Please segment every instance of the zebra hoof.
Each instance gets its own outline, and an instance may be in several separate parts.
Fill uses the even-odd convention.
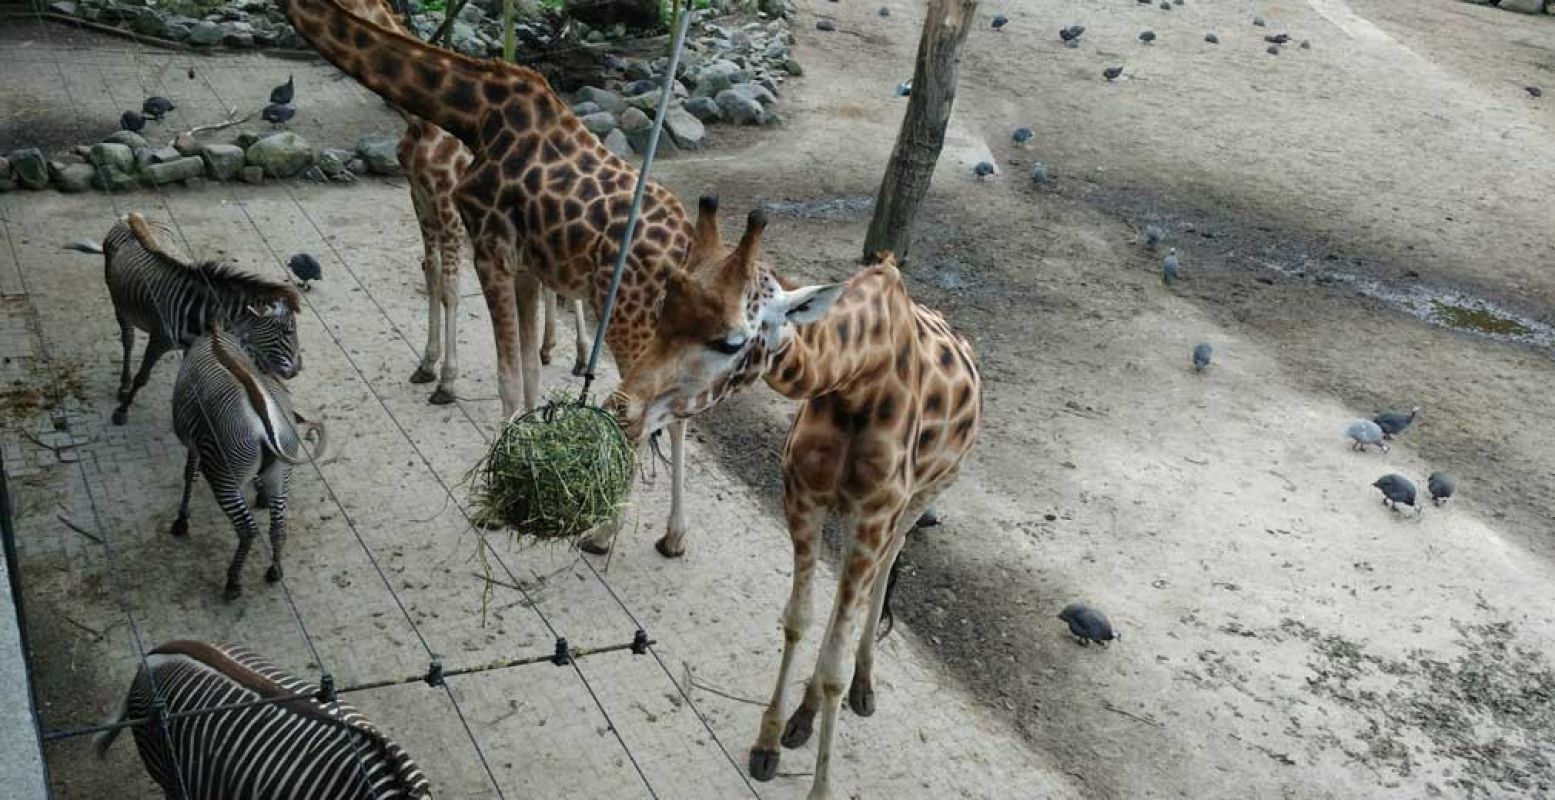
[[[282,571],[279,565],[272,564],[267,570],[265,576],[267,582],[272,583],[278,582],[282,577]]]
[[[434,405],[448,405],[453,403],[456,399],[453,393],[445,388],[439,386],[429,398],[429,402]]]
[[[171,535],[178,537],[185,537],[188,533],[188,519],[181,517],[174,520],[170,530]]]
[[[117,426],[121,426],[125,424],[127,420],[127,409],[122,407],[116,408],[111,417],[112,423]]]
[[[424,365],[418,367],[409,379],[412,384],[422,384],[429,383],[435,380],[436,376],[435,372]]]
[[[776,774],[780,759],[780,750],[757,747],[750,751],[748,763],[748,771],[751,778],[761,782],[770,781]]]

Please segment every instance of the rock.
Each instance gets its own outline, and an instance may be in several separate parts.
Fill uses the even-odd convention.
[[[246,150],[262,138],[259,134],[251,132],[244,132],[239,134],[234,143],[237,146]]]
[[[226,46],[236,48],[250,48],[255,46],[255,40],[253,32],[229,32],[224,34],[223,38],[223,42]]]
[[[304,139],[289,130],[262,138],[246,150],[245,159],[249,165],[262,167],[267,176],[283,178],[293,176],[314,162],[313,147]]]
[[[690,98],[684,105],[684,110],[697,119],[705,123],[718,121],[722,117],[718,105],[714,99],[710,97],[703,96]]]
[[[149,152],[149,148],[141,148],[136,151],[125,145],[113,143],[99,143],[91,148],[89,159],[92,164],[96,166],[112,168],[127,173],[133,171],[136,161],[134,152],[143,151]]]
[[[101,167],[94,170],[92,178],[92,186],[100,190],[121,191],[132,188],[137,185],[137,180],[131,173],[111,167]]]
[[[682,149],[699,149],[704,142],[706,134],[705,127],[701,121],[682,107],[672,107],[665,112],[664,129],[673,139],[676,145]]]
[[[152,148],[149,147],[133,150],[133,162],[134,170],[138,172],[153,163],[152,156]]]
[[[154,185],[163,185],[202,176],[205,169],[205,163],[202,158],[194,156],[182,157],[170,161],[155,163],[146,168],[143,173],[146,181]]]
[[[201,148],[199,154],[203,160],[210,177],[219,181],[228,181],[237,178],[244,166],[245,154],[243,149],[234,145],[218,144],[208,144]]]
[[[145,9],[137,13],[130,23],[131,30],[142,35],[160,38],[166,38],[169,34],[169,29],[166,19],[157,11],[150,9]]]
[[[654,71],[646,62],[633,59],[626,62],[624,72],[627,79],[632,80],[650,80],[654,78]]]
[[[485,17],[485,11],[476,4],[472,3],[467,3],[460,11],[458,15],[458,20],[474,25],[479,24]]]
[[[327,182],[328,178],[318,165],[314,164],[309,166],[301,173],[301,177],[305,180],[312,182],[321,183]]]
[[[150,152],[150,159],[151,163],[164,163],[179,160],[186,155],[173,147],[154,148]]]
[[[262,183],[265,175],[263,168],[258,166],[245,166],[241,171],[241,178],[245,183],[254,184],[258,184]]]
[[[326,149],[319,154],[317,165],[325,175],[332,178],[344,173],[349,174],[345,165],[355,156],[352,151],[337,149]]]
[[[68,16],[75,16],[77,12],[77,8],[76,3],[65,0],[60,0],[50,4],[49,9],[54,12]]]
[[[5,157],[0,157],[0,180],[11,180],[11,163],[9,158]]]
[[[657,110],[662,93],[662,89],[655,89],[650,91],[635,95],[626,99],[627,105],[633,108],[640,109],[651,114]]]
[[[758,84],[738,84],[729,90],[756,101],[764,108],[775,104],[777,99],[773,94]]]
[[[834,21],[827,19],[821,19],[816,22],[816,29],[820,31],[835,31],[836,27]]]
[[[581,118],[594,114],[600,113],[604,110],[598,104],[591,101],[583,101],[571,107],[573,114]]]
[[[751,78],[750,73],[731,61],[719,60],[700,68],[695,78],[696,88],[695,94],[701,96],[714,96],[736,84],[749,82]]]
[[[608,112],[601,111],[596,113],[587,115],[580,118],[585,128],[597,136],[603,136],[620,125],[615,115]]]
[[[789,74],[793,76],[801,76],[805,73],[799,61],[792,58],[788,58],[782,62],[782,68]]]
[[[55,185],[60,191],[72,193],[90,190],[96,169],[88,164],[69,164],[60,169],[55,180]]]
[[[206,20],[202,20],[194,25],[190,30],[187,43],[197,46],[216,46],[222,42],[223,32],[219,24]]]
[[[609,132],[603,139],[604,146],[613,154],[624,159],[629,159],[633,153],[630,143],[623,131],[618,128]]]
[[[140,135],[131,131],[119,130],[102,140],[107,143],[113,143],[123,145],[129,147],[133,150],[150,146],[147,140]]]
[[[195,138],[193,134],[186,131],[180,133],[176,136],[172,146],[179,153],[187,156],[198,155],[202,147]]]
[[[624,99],[618,94],[597,87],[585,86],[576,94],[581,102],[591,102],[598,106],[599,110],[614,113],[620,113],[625,105]]]
[[[334,175],[328,177],[333,182],[345,184],[350,184],[355,183],[358,179],[356,175],[348,170],[344,170]]]
[[[746,94],[742,94],[733,90],[724,90],[717,95],[715,99],[720,112],[724,119],[735,124],[747,125],[760,123],[763,117],[763,108],[759,102]]]
[[[486,49],[486,44],[473,26],[461,21],[456,21],[453,25],[448,38],[449,46],[456,51],[470,56],[484,56]],[[472,8],[468,4],[465,8]]]
[[[1545,10],[1545,0],[1501,0],[1498,7],[1504,10],[1527,14],[1542,14]]]
[[[8,157],[11,167],[11,172],[18,184],[28,189],[42,189],[48,186],[48,176],[47,163],[42,152],[36,148],[28,148],[11,152]]]
[[[368,174],[369,170],[365,161],[359,157],[350,159],[346,164],[346,168],[349,173],[355,176],[359,176]]]
[[[360,138],[356,144],[355,152],[367,165],[369,172],[380,175],[398,175],[402,171],[397,156],[398,138],[384,134],[370,134]]]

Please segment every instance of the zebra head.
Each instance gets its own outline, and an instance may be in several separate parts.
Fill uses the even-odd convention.
[[[292,379],[301,369],[302,363],[295,316],[291,307],[282,299],[252,303],[233,320],[233,328],[248,355],[262,372],[284,379]]]

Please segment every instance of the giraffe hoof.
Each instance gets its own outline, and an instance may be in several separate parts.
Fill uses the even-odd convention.
[[[781,740],[782,745],[786,748],[793,749],[803,746],[811,736],[814,716],[814,712],[801,705],[787,721]]]
[[[855,681],[850,690],[848,699],[850,709],[859,717],[871,717],[875,711],[875,694],[872,687],[862,682]]]
[[[582,377],[586,375],[587,371],[587,362],[579,360],[575,362],[572,368],[571,374],[576,377]]]
[[[123,407],[119,407],[113,412],[111,418],[113,424],[117,426],[121,426],[125,424],[127,420],[127,409]]]
[[[265,576],[267,582],[274,583],[278,582],[282,577],[282,571],[279,565],[272,564],[267,570]]]
[[[678,548],[672,549],[668,543],[670,537],[666,536],[656,541],[655,548],[660,555],[666,558],[674,559],[683,557],[685,553],[685,546],[681,544]]]
[[[183,517],[175,519],[170,529],[171,536],[179,537],[185,537],[188,533],[188,519]]]
[[[448,405],[453,403],[456,399],[453,393],[445,388],[439,386],[429,398],[429,402],[434,405]]]
[[[610,551],[610,546],[598,544],[585,538],[579,545],[579,549],[585,553],[593,555],[607,555]]]
[[[436,378],[436,372],[424,365],[420,365],[408,380],[414,384],[423,384],[433,382]]]
[[[539,355],[540,363],[543,365],[549,365],[552,361],[552,357],[550,351],[542,351]]]
[[[756,747],[751,749],[749,756],[748,769],[750,776],[754,779],[761,782],[770,781],[776,774],[780,758],[780,750]]]

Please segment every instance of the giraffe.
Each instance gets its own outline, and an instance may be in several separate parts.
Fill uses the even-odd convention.
[[[755,250],[766,219],[754,211],[740,243],[719,268],[744,293],[727,297],[722,315],[665,306],[665,325],[685,329],[684,342],[748,335],[744,348],[715,362],[692,347],[662,347],[634,364],[612,403],[631,436],[650,434],[671,419],[691,417],[759,378],[785,397],[803,401],[782,450],[783,506],[795,557],[792,586],[783,618],[784,644],[775,687],[749,755],[748,772],[759,781],[775,776],[782,747],[800,747],[811,737],[817,711],[821,716],[818,752],[810,799],[828,798],[833,739],[847,666],[845,648],[856,629],[860,632],[848,694],[849,708],[862,717],[875,712],[873,677],[875,634],[890,583],[885,579],[917,517],[956,477],[980,430],[983,408],[982,386],[971,346],[940,314],[911,300],[889,252],[841,285],[800,290],[755,263]],[[783,725],[786,692],[795,653],[811,615],[811,586],[823,522],[834,511],[845,520],[837,592],[815,669],[799,706]],[[730,315],[739,317],[735,335],[727,333]],[[808,291],[808,296],[785,299],[796,291]]]
[[[409,381],[420,384],[438,380],[429,402],[440,405],[456,400],[455,385],[458,375],[457,336],[460,267],[465,231],[454,197],[454,191],[474,157],[458,139],[421,118],[402,112],[407,124],[397,148],[397,157],[407,177],[423,245],[422,267],[428,302],[428,331],[423,357]],[[489,308],[499,364],[516,364],[512,355],[519,346],[515,308]],[[410,36],[403,22],[385,0],[340,0],[341,7],[382,27]],[[540,346],[540,363],[549,363],[555,340],[557,305],[554,291],[545,288],[543,301],[544,337]],[[581,300],[574,299],[571,306],[575,324],[575,374],[582,372],[587,356]],[[511,369],[499,373],[498,386],[505,417],[516,411],[520,393],[514,389],[518,377]],[[500,298],[500,293],[484,291],[487,284],[514,279],[506,271],[489,269],[494,262],[476,261],[477,276],[487,299]]]
[[[475,246],[476,263],[495,270],[510,254],[518,263],[515,280],[482,287],[492,308],[518,307],[522,384],[526,407],[533,405],[540,366],[534,329],[540,284],[570,298],[587,298],[599,315],[608,292],[638,175],[630,164],[611,153],[590,133],[537,72],[514,64],[470,58],[429,45],[351,13],[336,0],[286,0],[285,11],[292,25],[323,57],[392,104],[452,134],[471,150],[472,159],[453,195]],[[623,375],[675,330],[664,328],[662,311],[678,305],[704,310],[722,308],[722,296],[682,268],[692,242],[692,225],[676,196],[651,180],[645,188],[639,223],[630,242],[616,307],[603,338]],[[668,421],[672,458],[672,498],[666,533],[654,545],[661,555],[674,558],[684,554],[687,525],[683,508],[685,420]],[[606,553],[623,515],[581,545],[586,552]],[[732,347],[731,341],[698,342],[707,349]]]

